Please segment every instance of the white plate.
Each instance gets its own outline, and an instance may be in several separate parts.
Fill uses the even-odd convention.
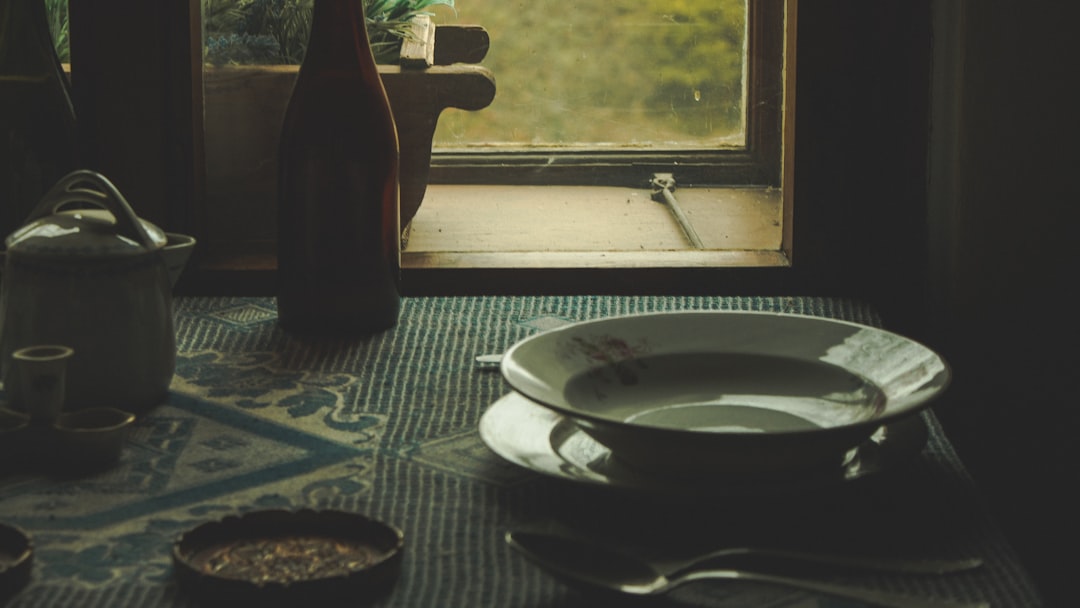
[[[582,431],[573,421],[516,393],[509,393],[490,406],[481,417],[478,428],[481,439],[491,450],[509,462],[546,476],[594,485],[657,493],[680,495],[729,495],[783,493],[823,487],[865,478],[893,468],[909,460],[921,451],[928,438],[928,427],[919,415],[897,421],[879,429],[863,444],[847,453],[842,462],[791,478],[769,477],[731,479],[721,475],[685,475],[658,474],[637,469],[621,461],[607,448]]]
[[[572,324],[530,336],[505,351],[500,370],[512,389],[559,414],[573,419],[585,432],[639,469],[753,476],[807,471],[835,462],[885,424],[914,415],[945,390],[950,380],[950,369],[936,352],[904,336],[861,324],[813,316],[743,311],[682,311],[609,317]]]

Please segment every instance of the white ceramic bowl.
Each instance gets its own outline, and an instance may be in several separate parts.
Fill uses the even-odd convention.
[[[693,311],[619,316],[578,323],[533,335],[513,345],[504,355],[500,371],[511,386],[526,397],[573,419],[581,428],[627,464],[669,473],[745,475],[788,474],[838,463],[883,424],[917,413],[946,388],[952,375],[945,361],[931,349],[897,334],[864,325],[810,316],[756,312]]]

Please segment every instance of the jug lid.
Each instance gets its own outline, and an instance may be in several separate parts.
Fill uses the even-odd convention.
[[[109,212],[99,209],[75,209],[61,211],[53,215],[36,220],[17,230],[6,239],[7,251],[46,256],[70,256],[113,257],[144,254],[149,250],[155,250],[165,246],[168,239],[162,230],[150,222],[140,220],[141,226],[150,240],[150,247],[118,231],[116,218]]]
[[[141,255],[164,247],[168,240],[167,234],[155,225],[136,216],[127,202],[111,182],[96,172],[81,170],[65,176],[45,195],[29,217],[26,224],[8,236],[5,242],[8,252],[49,257],[107,258]]]

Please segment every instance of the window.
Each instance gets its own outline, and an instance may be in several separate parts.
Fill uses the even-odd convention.
[[[443,257],[444,267],[424,266],[434,255],[406,269],[406,292],[524,291],[523,281],[546,291],[640,291],[645,289],[753,293],[832,290],[836,285],[863,285],[871,277],[888,276],[892,285],[913,254],[922,218],[916,205],[925,186],[925,114],[929,0],[900,3],[800,3],[797,18],[799,38],[794,40],[795,1],[751,0],[748,21],[749,41],[780,38],[780,71],[763,70],[750,60],[747,81],[767,84],[747,87],[747,146],[743,149],[680,150],[678,161],[645,151],[607,150],[550,160],[550,155],[510,150],[503,158],[461,155],[457,150],[437,155],[431,178],[437,188],[500,187],[486,182],[522,175],[527,183],[511,187],[528,197],[545,188],[641,188],[639,175],[677,168],[680,202],[717,184],[783,185],[782,243],[773,251],[748,252],[768,259],[747,262],[747,251],[734,248],[705,255],[689,252],[682,265],[612,263],[602,250],[591,253],[588,265],[575,265],[574,259],[552,264],[552,256],[518,256],[510,267],[498,259],[481,268],[472,259]],[[273,245],[251,235],[261,216],[271,215],[270,201],[240,212],[227,212],[205,196],[201,1],[157,3],[134,0],[100,0],[93,3],[71,3],[72,83],[88,147],[87,164],[110,176],[142,215],[175,231],[194,233],[201,241],[180,289],[209,292],[266,292],[272,289]],[[612,176],[616,167],[631,167],[622,185],[594,186],[597,175]],[[784,121],[783,141],[776,131],[777,122],[753,118],[762,107]],[[782,159],[766,164],[770,142],[798,164]],[[798,108],[798,129],[785,113],[781,102]],[[544,176],[530,186],[526,181],[537,167],[544,167]],[[800,93],[797,104],[793,97],[794,73],[797,62]],[[755,90],[765,96],[752,102]]]
[[[440,117],[435,137],[437,179],[450,182],[637,184],[648,169],[677,170],[682,183],[778,185],[782,93],[784,0],[694,0],[672,4],[669,0],[624,0],[578,3],[569,11],[557,0],[516,3],[497,0],[459,0],[457,7],[446,6],[454,0],[436,0],[428,8],[440,24],[478,23],[490,30],[494,42],[483,63],[492,69],[500,82],[494,102],[480,113],[449,109]],[[220,76],[216,68],[268,64],[295,64],[302,60],[311,0],[292,0],[276,3],[257,0],[202,0],[205,78],[214,82],[226,77],[231,87],[244,77],[243,71]],[[497,165],[500,171],[463,171],[456,168]],[[207,127],[213,138],[223,127]],[[246,117],[230,116],[230,125]]]
[[[672,174],[690,214],[705,219],[731,195],[717,187],[753,188],[734,205],[755,206],[764,200],[770,252],[735,264],[783,265],[779,200],[786,8],[783,0],[702,0],[674,5],[658,0],[578,5],[568,16],[557,2],[509,3],[492,0],[462,0],[457,13],[441,10],[436,21],[470,21],[470,10],[505,48],[491,52],[499,85],[495,106],[471,115],[446,111],[441,119],[429,176],[433,185],[515,186],[516,190],[442,190],[428,195],[445,203],[426,234],[447,236],[456,219],[445,214],[456,200],[469,218],[470,194],[486,197],[476,204],[497,206],[509,196],[516,206],[556,218],[540,203],[556,192],[574,212],[585,211],[577,226],[601,225],[623,230],[601,206],[613,204],[629,190],[626,201],[650,201],[653,175]],[[234,64],[212,69],[216,54],[248,34],[213,40],[203,32],[228,20],[237,2],[206,0],[168,7],[149,7],[120,0],[111,0],[125,19],[107,20],[99,12],[72,5],[71,28],[76,31],[73,71],[77,106],[88,119],[87,139],[97,143],[88,156],[132,198],[163,207],[142,212],[151,219],[194,232],[201,242],[195,263],[207,268],[273,267],[274,156],[281,112],[291,87],[290,70]],[[575,267],[607,249],[620,253],[601,266],[725,265],[731,263],[731,251],[753,248],[740,238],[704,236],[705,249],[725,254],[660,262],[599,238],[586,243],[572,233],[560,244],[559,230],[535,232],[531,224],[526,231],[546,240],[547,252],[481,252],[462,262],[461,250],[441,259],[421,247],[421,229],[404,253],[406,270],[428,266]],[[631,219],[626,230],[652,232],[658,220],[666,225],[673,242],[637,243],[645,253],[685,248],[667,210],[655,202],[621,214]],[[162,115],[142,115],[143,104],[115,104],[124,91],[161,106],[151,93],[156,88],[167,93]],[[117,23],[168,23],[166,37],[155,37]],[[161,164],[144,172],[147,139]],[[119,73],[103,67],[120,59],[135,69]],[[536,117],[529,129],[506,128],[523,117]],[[108,123],[124,123],[119,136],[106,133]],[[303,21],[289,23],[278,13],[279,24],[305,30]],[[281,3],[239,2],[272,10]],[[512,224],[501,229],[508,238],[522,229]],[[138,38],[150,48],[123,47]],[[97,82],[95,88],[79,87],[79,80]],[[480,242],[467,232],[459,241]],[[243,46],[257,53],[259,40]],[[564,189],[571,187],[607,188],[591,191]],[[589,253],[585,257],[565,255],[576,250]]]
[[[588,286],[626,268],[635,278],[651,272],[663,285],[686,269],[787,267],[782,189],[785,54],[789,6],[783,1],[700,0],[677,3],[660,1],[605,3],[593,13],[579,7],[562,19],[545,18],[558,11],[553,2],[530,3],[530,12],[520,14],[517,3],[501,3],[506,15],[486,5],[479,14],[494,21],[489,64],[500,87],[491,106],[475,113],[447,110],[440,119],[428,196],[416,217],[403,260],[406,270],[453,275],[483,269],[488,283],[519,290],[536,281],[546,289],[568,286],[572,274],[589,275]],[[665,174],[674,178],[676,189],[672,202],[655,192],[653,178]],[[514,29],[514,19],[530,24],[525,32]],[[543,43],[549,39],[559,40],[558,52]],[[595,32],[591,45],[574,44]],[[442,281],[430,291],[445,291],[448,286]],[[498,38],[499,29],[515,33]],[[473,184],[472,188],[444,184]]]
[[[496,0],[463,0],[456,19],[480,23],[491,31],[492,47],[484,63],[494,70],[499,89],[491,106],[479,112],[446,111],[440,119],[435,141],[434,180],[450,183],[578,184],[642,186],[653,172],[674,172],[679,183],[779,186],[785,9],[783,0],[702,0],[674,3],[664,0],[576,3],[571,11],[555,0],[513,4]]]
[[[491,31],[492,47],[483,64],[493,68],[498,85],[493,105],[476,112],[447,110],[440,116],[427,194],[402,257],[408,283],[415,270],[479,267],[489,268],[662,267],[689,265],[783,265],[780,185],[785,3],[781,0],[698,0],[671,5],[664,0],[577,3],[568,14],[559,2],[508,3],[497,0],[460,0],[456,11],[435,5],[437,23],[478,23]],[[270,3],[205,0],[202,5],[206,65],[203,70],[206,181],[203,250],[221,260],[272,258],[275,153],[280,118],[296,68],[269,64],[301,61],[305,29],[304,2],[287,3],[276,13]],[[652,177],[668,173],[677,181],[680,215],[653,192]]]

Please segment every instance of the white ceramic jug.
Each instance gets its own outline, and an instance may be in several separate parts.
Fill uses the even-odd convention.
[[[125,199],[110,181],[95,172],[80,170],[65,176],[46,194],[22,227],[7,237],[3,275],[0,279],[0,368],[9,405],[19,410],[21,397],[11,353],[21,348],[42,344],[64,344],[75,349],[67,367],[65,410],[105,405],[139,412],[162,402],[174,373],[176,353],[171,291],[196,243],[191,236],[168,233],[137,217]]]

